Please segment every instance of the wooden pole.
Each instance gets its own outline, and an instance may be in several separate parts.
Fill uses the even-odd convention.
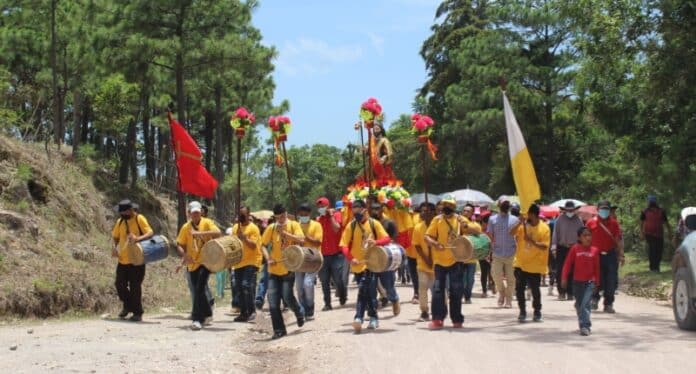
[[[242,137],[237,135],[237,181],[236,202],[236,206],[237,220],[240,214],[241,200],[241,153]]]
[[[428,203],[428,176],[427,163],[426,150],[427,144],[423,144],[421,151],[422,164],[423,176],[424,202],[425,200],[426,206]]]
[[[366,159],[364,140],[363,127],[363,123],[359,122],[355,125],[357,130],[359,130],[360,134],[361,147],[361,151],[363,163],[364,178],[365,182],[369,184],[368,169],[368,165]]]
[[[291,197],[292,206],[294,215],[295,214],[297,214],[297,208],[296,201],[294,193],[292,186],[292,180],[290,168],[285,145],[285,142],[281,142],[281,144],[284,160],[285,158],[286,173],[288,181],[288,187]]]
[[[371,128],[367,128],[368,138],[367,158],[368,158],[367,162],[369,170],[367,173],[368,175],[366,181],[368,185],[368,199],[367,203],[369,204],[372,196],[372,182],[370,178],[374,176],[371,163],[372,161],[372,141],[371,143],[372,135]]]

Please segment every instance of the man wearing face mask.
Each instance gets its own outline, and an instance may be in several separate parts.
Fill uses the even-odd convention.
[[[322,235],[321,250],[323,257],[323,263],[319,273],[322,289],[324,304],[322,311],[328,311],[332,310],[331,301],[331,279],[336,287],[340,305],[345,305],[347,298],[347,286],[344,281],[344,273],[345,259],[341,251],[339,246],[342,230],[342,217],[340,212],[333,209],[329,209],[329,200],[325,197],[320,197],[316,202],[317,210],[319,214],[317,220],[322,229]]]
[[[621,232],[620,226],[616,220],[610,217],[610,212],[611,206],[608,201],[604,200],[598,203],[598,216],[594,217],[587,222],[587,226],[592,233],[592,241],[591,245],[597,247],[601,253],[600,260],[600,279],[602,279],[600,290],[603,290],[604,304],[604,313],[615,313],[613,306],[618,276],[618,268],[619,264],[623,265],[624,261],[624,254],[622,248],[618,245]],[[597,306],[600,299],[600,294],[596,293],[593,297],[593,310]]]
[[[126,248],[129,244],[148,239],[153,236],[153,232],[146,218],[141,214],[136,214],[134,210],[135,204],[128,200],[122,200],[115,208],[120,216],[112,231],[113,244],[112,251],[112,257],[118,258],[115,285],[119,298],[124,305],[118,317],[124,320],[129,313],[133,313],[131,321],[138,322],[142,320],[143,309],[142,304],[142,284],[145,274],[145,265],[133,265],[128,255]]]
[[[240,206],[238,221],[232,228],[231,235],[236,236],[242,243],[242,258],[240,262],[234,266],[234,276],[235,280],[234,284],[233,294],[238,295],[240,314],[233,320],[236,322],[247,322],[255,319],[254,293],[255,293],[257,273],[262,264],[262,254],[260,246],[260,231],[257,225],[251,221],[249,208],[245,206]]]
[[[640,236],[647,242],[649,257],[649,271],[660,273],[660,265],[662,258],[664,247],[664,229],[667,228],[669,237],[672,237],[672,230],[667,218],[667,212],[657,204],[657,196],[651,195],[648,198],[648,207],[641,212],[640,219],[641,223],[640,228]]]
[[[512,308],[512,294],[516,282],[513,267],[513,262],[516,250],[516,242],[514,237],[509,232],[512,227],[516,225],[519,221],[514,215],[510,214],[511,204],[508,198],[502,197],[499,201],[499,206],[500,212],[489,219],[489,223],[487,229],[487,233],[490,234],[492,243],[492,266],[491,270],[494,281],[499,294],[498,301],[498,307]],[[507,285],[503,279],[504,275],[506,277]]]
[[[388,271],[386,272],[378,273],[377,276],[379,282],[384,289],[388,301],[392,303],[393,314],[396,315],[400,314],[400,303],[398,294],[395,287],[396,279],[396,271]],[[370,214],[371,218],[381,223],[387,233],[391,237],[392,242],[396,242],[398,231],[398,227],[394,221],[385,217],[384,214],[382,204],[375,202],[371,204]],[[385,304],[383,301],[383,307]]]
[[[295,272],[295,287],[297,291],[298,301],[302,306],[305,312],[305,317],[308,321],[314,319],[314,287],[318,273]],[[311,207],[307,204],[302,204],[298,210],[298,220],[304,234],[305,238],[304,246],[310,248],[320,251],[323,238],[322,226],[316,221],[311,219]]]
[[[566,289],[561,286],[561,272],[570,249],[577,241],[577,233],[580,228],[584,226],[582,219],[577,215],[578,206],[571,200],[567,200],[561,209],[562,213],[556,220],[553,230],[551,245],[551,255],[556,258],[555,265],[556,283],[559,300],[573,300],[572,288]]]

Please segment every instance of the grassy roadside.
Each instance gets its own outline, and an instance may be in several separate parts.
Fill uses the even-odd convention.
[[[640,257],[634,252],[627,252],[625,265],[619,269],[619,286],[620,290],[630,295],[655,299],[660,300],[669,300],[672,292],[672,276],[669,262],[663,262],[661,266],[661,273],[654,273],[649,271],[649,265],[647,260]]]

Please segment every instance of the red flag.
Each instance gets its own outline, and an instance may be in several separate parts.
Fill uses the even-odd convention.
[[[219,182],[212,177],[201,163],[202,153],[195,142],[187,131],[168,112],[168,117],[170,126],[172,143],[175,154],[178,173],[178,190],[184,192],[207,198],[213,198]]]

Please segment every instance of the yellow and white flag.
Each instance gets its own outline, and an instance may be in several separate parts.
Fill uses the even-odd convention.
[[[513,176],[520,203],[521,212],[526,213],[530,205],[541,197],[540,190],[533,164],[523,136],[507,97],[503,90],[504,116],[505,114],[506,129]]]

